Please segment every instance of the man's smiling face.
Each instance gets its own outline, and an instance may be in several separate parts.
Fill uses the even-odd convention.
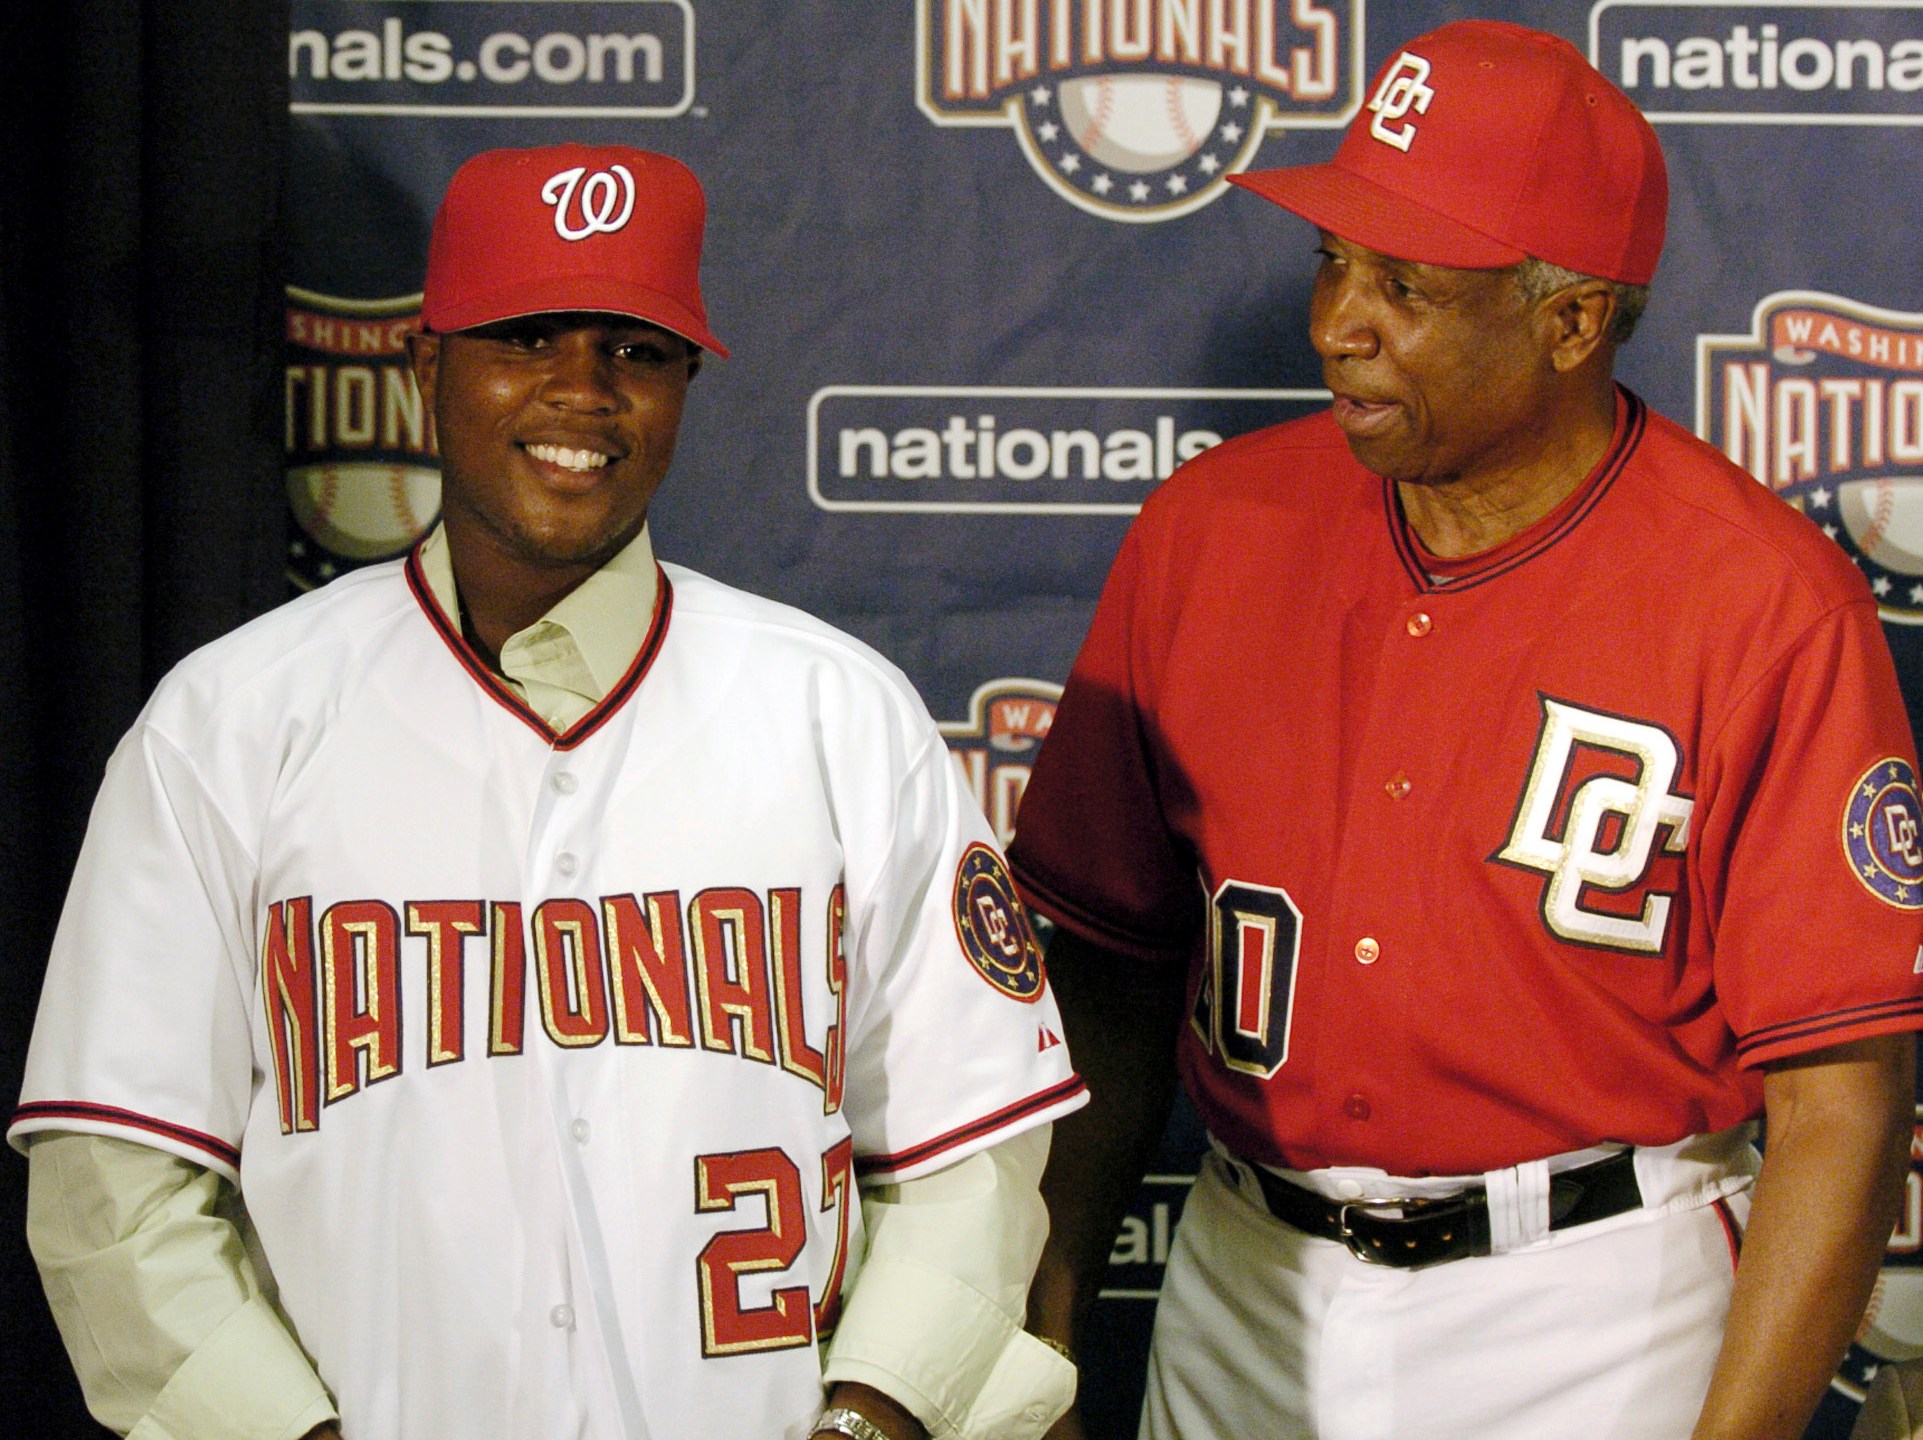
[[[671,331],[627,316],[571,312],[530,315],[448,334],[423,333],[412,338],[411,353],[416,377],[435,422],[443,472],[443,513],[451,536],[491,550],[509,565],[539,569],[599,567],[633,539],[644,523],[650,500],[669,470],[688,385],[700,362],[700,350]]]

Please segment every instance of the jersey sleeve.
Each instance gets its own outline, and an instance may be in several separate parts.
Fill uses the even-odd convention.
[[[1086,1090],[1072,1069],[1040,953],[984,816],[965,787],[932,721],[925,722],[890,800],[886,844],[878,854],[850,843],[843,945],[848,979],[845,1108],[855,1143],[857,1173],[864,1178],[900,1180],[927,1173],[1086,1103]]]
[[[1167,623],[1151,603],[1152,545],[1139,522],[1124,539],[1023,798],[1009,863],[1025,900],[1045,916],[1093,943],[1150,961],[1181,961],[1202,915],[1195,862],[1169,820],[1170,793],[1182,779],[1167,766],[1158,739],[1155,678]]]
[[[1923,1027],[1923,850],[1912,738],[1875,608],[1868,601],[1840,606],[1813,624],[1783,660],[1744,697],[1710,747],[1699,849],[1700,872],[1715,884],[1706,897],[1715,928],[1714,982],[1744,1065],[1751,1066],[1874,1035]]]
[[[248,1112],[252,1071],[244,911],[252,871],[240,845],[180,751],[144,721],[125,737],[108,764],[56,934],[9,1140],[20,1149],[32,1132],[49,1129],[116,1136],[157,1147],[238,1180],[239,1146]]]

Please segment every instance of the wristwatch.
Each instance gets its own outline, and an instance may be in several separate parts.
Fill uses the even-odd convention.
[[[878,1426],[855,1410],[845,1407],[836,1407],[825,1410],[816,1421],[810,1436],[847,1436],[849,1440],[887,1440],[887,1436]]]

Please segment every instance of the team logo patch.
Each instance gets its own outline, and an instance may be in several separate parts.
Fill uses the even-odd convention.
[[[989,846],[977,842],[968,848],[958,869],[954,892],[954,912],[957,934],[965,953],[980,974],[995,988],[1023,1003],[1038,1000],[1044,986],[1041,952],[1001,857]]]
[[[1854,786],[1844,818],[1842,840],[1851,868],[1863,885],[1881,900],[1903,910],[1923,910],[1923,802],[1919,801],[1916,776],[1908,762],[1890,757],[1870,768]]]
[[[312,589],[349,570],[404,553],[433,525],[440,511],[440,479],[431,424],[407,361],[405,336],[419,325],[420,295],[377,301],[345,300],[289,286],[287,293],[286,482],[289,512],[286,572],[295,589]]]
[[[1029,165],[1058,195],[1091,214],[1126,222],[1156,222],[1192,212],[1223,194],[1228,175],[1246,169],[1267,132],[1292,128],[1340,128],[1357,111],[1362,84],[1362,0],[1305,7],[1297,0],[1250,0],[1204,5],[1173,0],[1104,4],[1097,0],[918,0],[918,105],[936,126],[1012,128]]]
[[[1706,335],[1698,337],[1697,432],[1822,527],[1864,570],[1886,622],[1923,625],[1923,314],[1884,310],[1825,293],[1793,291],[1771,294],[1756,306],[1749,335]]]

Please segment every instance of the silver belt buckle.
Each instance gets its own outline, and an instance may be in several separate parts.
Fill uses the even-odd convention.
[[[1386,1266],[1390,1264],[1377,1249],[1372,1249],[1364,1238],[1355,1233],[1348,1220],[1352,1210],[1367,1213],[1376,1208],[1400,1208],[1402,1202],[1362,1199],[1341,1204],[1337,1216],[1337,1226],[1341,1240],[1354,1256],[1365,1263]]]

